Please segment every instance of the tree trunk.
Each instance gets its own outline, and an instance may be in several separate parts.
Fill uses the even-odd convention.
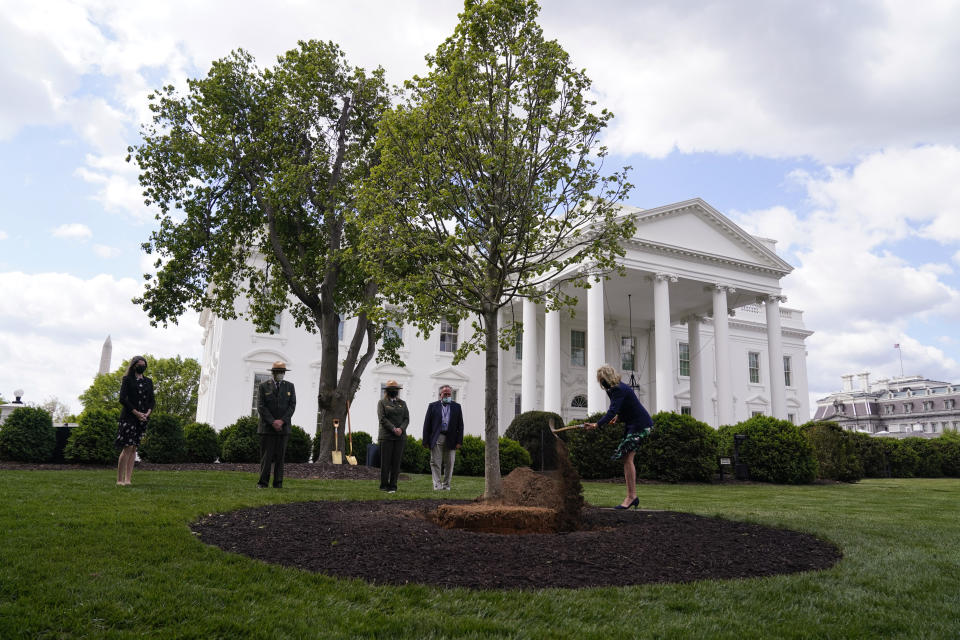
[[[488,307],[484,312],[483,317],[485,328],[485,432],[485,464],[484,471],[485,481],[484,500],[499,500],[502,496],[502,482],[499,457],[498,388],[499,371],[498,366],[499,351],[498,330],[498,309]]]
[[[321,335],[321,352],[320,375],[318,394],[318,412],[316,428],[320,437],[315,459],[320,462],[329,462],[331,458],[330,452],[334,450],[333,420],[338,419],[340,423],[336,449],[342,451],[342,437],[345,426],[346,400],[338,390],[337,365],[339,358],[338,329],[340,317],[336,314],[321,313],[320,331]]]

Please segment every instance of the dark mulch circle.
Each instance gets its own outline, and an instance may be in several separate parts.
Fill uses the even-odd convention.
[[[284,473],[286,478],[312,479],[348,479],[379,480],[379,468],[356,465],[324,463],[317,463],[284,463]],[[148,463],[141,461],[135,464],[134,471],[229,471],[254,473],[259,474],[259,463],[191,463],[169,464]],[[48,463],[43,464],[2,461],[0,465],[0,470],[75,470],[116,469],[116,466]],[[132,477],[136,484],[136,474]]]
[[[800,532],[683,513],[659,511],[621,511],[588,507],[583,510],[583,527],[578,532],[551,534],[501,535],[440,528],[424,517],[440,504],[457,503],[431,500],[392,501],[292,502],[205,516],[189,526],[205,543],[268,562],[339,577],[358,578],[374,583],[396,585],[411,583],[480,589],[522,589],[595,587],[757,577],[824,569],[838,562],[842,554],[835,546]]]

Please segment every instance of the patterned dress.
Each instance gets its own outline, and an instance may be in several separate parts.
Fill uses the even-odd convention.
[[[153,385],[151,379],[144,376],[138,378],[132,376],[123,378],[120,394],[120,401],[124,408],[119,419],[118,432],[115,443],[116,449],[122,449],[127,446],[138,446],[147,428],[148,421],[141,422],[131,411],[135,410],[145,413],[154,407],[154,400]]]

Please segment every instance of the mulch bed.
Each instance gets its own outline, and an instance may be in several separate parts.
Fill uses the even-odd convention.
[[[346,479],[379,480],[379,468],[356,465],[324,463],[284,463],[284,478],[317,479]],[[134,471],[227,471],[259,473],[259,463],[199,463],[165,464],[149,463],[140,461],[135,464]],[[116,466],[65,464],[35,464],[0,461],[0,470],[82,470],[109,469],[116,470]]]
[[[759,577],[829,568],[841,558],[839,549],[808,534],[751,524],[674,512],[584,508],[581,529],[571,533],[507,535],[440,528],[427,518],[440,504],[455,504],[459,501],[412,500],[289,503],[207,515],[189,526],[203,542],[257,559],[332,576],[362,579],[375,584],[400,585],[410,583],[478,589],[523,589],[595,587]]]

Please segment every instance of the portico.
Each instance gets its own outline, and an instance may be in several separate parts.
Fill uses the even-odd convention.
[[[520,410],[542,409],[564,415],[565,399],[574,390],[586,396],[586,414],[607,409],[607,397],[594,378],[595,370],[605,362],[620,370],[625,382],[633,375],[641,401],[651,412],[688,410],[695,417],[716,426],[738,422],[735,403],[739,394],[742,414],[747,398],[767,404],[766,414],[788,419],[786,392],[780,279],[793,269],[773,252],[773,242],[752,237],[703,201],[697,199],[649,210],[625,209],[623,214],[633,216],[637,229],[634,237],[625,242],[624,275],[613,274],[606,280],[593,279],[585,295],[581,295],[572,318],[564,312],[547,312],[528,300],[522,301],[523,335]],[[746,353],[748,368],[740,367],[742,339],[731,349],[730,318],[739,307],[758,310],[758,305],[766,310],[755,325],[750,341],[762,345]],[[585,366],[580,366],[579,327],[584,327]],[[766,351],[764,381],[760,382],[759,352]]]

